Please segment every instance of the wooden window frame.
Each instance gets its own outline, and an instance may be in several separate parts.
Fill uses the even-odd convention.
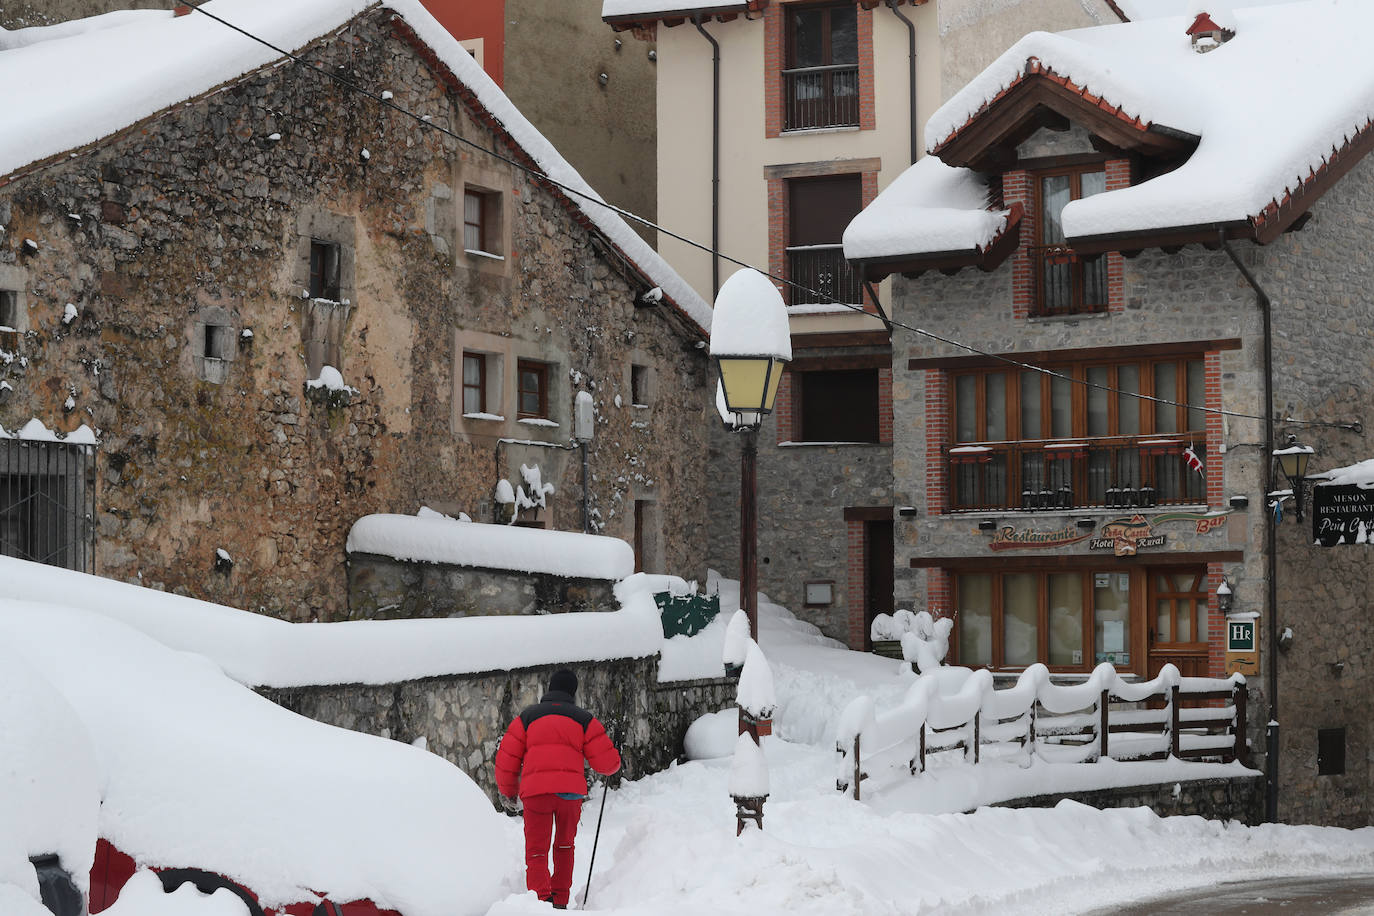
[[[782,112],[782,132],[803,132],[808,130],[858,128],[863,126],[862,102],[863,92],[861,76],[864,64],[859,8],[851,2],[838,2],[831,0],[813,3],[786,4],[782,6],[782,71],[778,76],[784,87],[780,94],[785,109],[789,108],[787,82],[794,73],[813,74],[821,78],[825,87],[824,98],[832,110],[832,116],[814,124],[794,124],[791,112]],[[796,14],[807,11],[823,13],[821,63],[803,67],[799,64],[796,29]],[[851,10],[855,18],[855,62],[835,64],[832,13],[837,10]],[[855,68],[854,121],[842,120],[833,114],[836,99],[843,97],[836,92],[835,82],[839,68],[851,67]]]
[[[949,574],[953,607],[960,610],[959,583],[961,577],[975,575],[988,576],[991,580],[991,657],[987,666],[991,671],[1023,670],[1024,666],[1007,667],[1005,661],[1005,576],[1025,574],[1037,576],[1037,640],[1036,663],[1043,663],[1054,673],[1086,673],[1095,669],[1095,607],[1093,603],[1094,575],[1100,573],[1131,575],[1129,606],[1130,663],[1116,666],[1122,672],[1138,672],[1147,654],[1147,646],[1135,646],[1138,639],[1136,591],[1144,585],[1139,578],[1142,571],[1105,562],[1080,568],[1009,567],[990,570],[971,567],[949,569]],[[1077,575],[1081,577],[1083,601],[1080,643],[1083,661],[1076,665],[1050,665],[1047,660],[1049,653],[1049,576],[1058,574]],[[970,665],[960,656],[958,619],[951,633],[952,656],[960,665]]]
[[[466,415],[474,413],[490,413],[487,396],[487,354],[473,351],[463,351],[462,356],[461,376],[462,388],[462,413]],[[478,381],[475,385],[468,382],[466,368],[469,359],[474,360],[478,367]],[[474,411],[467,410],[467,395],[470,390],[475,391],[478,402],[478,409]]]
[[[464,188],[463,217],[463,246],[465,250],[473,250],[467,244],[467,231],[469,227],[475,228],[478,239],[478,245],[475,250],[490,254],[496,253],[491,250],[489,235],[490,231],[490,194],[476,189]],[[478,219],[476,223],[469,221],[467,202],[470,198],[478,201]]]
[[[312,238],[310,242],[309,285],[308,291],[310,298],[335,302],[341,301],[342,289],[342,245],[338,242],[325,239]]]
[[[952,418],[957,418],[960,404],[957,391],[958,379],[969,376],[976,377],[975,431],[987,430],[987,384],[989,376],[1002,375],[1005,386],[1005,438],[1000,440],[981,438],[962,440],[957,439],[957,422],[950,424],[950,445],[982,444],[989,442],[1017,442],[1061,439],[1088,440],[1121,435],[1143,436],[1158,435],[1205,438],[1206,429],[1188,429],[1190,411],[1206,409],[1206,404],[1191,405],[1187,403],[1187,372],[1189,363],[1200,363],[1205,368],[1205,354],[1110,359],[1102,359],[1045,365],[1042,367],[1072,380],[1071,431],[1068,437],[1044,434],[1050,430],[1053,378],[1040,372],[1042,435],[1026,439],[1021,433],[1021,374],[1027,371],[1010,364],[953,371],[948,374],[947,393]],[[1134,365],[1141,371],[1138,394],[1150,397],[1155,395],[1155,365],[1175,363],[1177,402],[1175,431],[1157,431],[1156,402],[1143,397],[1135,399],[1140,411],[1139,433],[1120,434],[1119,394],[1116,389],[1121,366]],[[1108,433],[1088,435],[1087,399],[1089,387],[1085,384],[1089,368],[1108,368]]]
[[[842,368],[806,369],[793,373],[791,389],[792,393],[793,426],[796,442],[838,442],[864,444],[882,444],[882,388],[881,371],[876,367],[858,366]],[[807,400],[806,393],[809,378],[814,376],[843,374],[852,378],[855,374],[873,372],[872,438],[838,438],[813,435],[814,421],[808,424]]]
[[[1070,180],[1070,202],[1082,199],[1082,176],[1091,173],[1103,173],[1105,182],[1106,160],[1031,170],[1029,174],[1034,202],[1035,224],[1035,238],[1031,256],[1033,290],[1031,316],[1078,315],[1104,313],[1109,309],[1110,294],[1107,286],[1110,280],[1104,275],[1103,302],[1088,304],[1086,300],[1085,262],[1065,249],[1060,256],[1067,259],[1070,267],[1071,301],[1068,307],[1050,310],[1047,306],[1042,272],[1050,249],[1062,247],[1062,242],[1052,246],[1044,240],[1045,221],[1043,179],[1067,175]],[[1102,263],[1105,270],[1105,255],[1101,255]]]
[[[549,419],[549,364],[533,360],[518,359],[516,370],[516,405],[517,419]],[[525,376],[527,372],[535,373],[538,379],[538,385],[535,390],[539,403],[539,413],[529,413],[524,410],[525,395],[530,391],[524,387]]]

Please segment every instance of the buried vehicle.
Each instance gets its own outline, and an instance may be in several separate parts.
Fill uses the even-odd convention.
[[[253,916],[443,916],[483,912],[519,880],[506,866],[519,860],[501,816],[473,781],[445,760],[415,747],[314,722],[279,707],[231,679],[203,656],[170,648],[118,621],[78,607],[0,598],[0,791],[0,909],[6,913],[74,915],[119,910],[119,894],[137,871],[153,870],[168,893],[189,882],[205,894],[223,887]]]

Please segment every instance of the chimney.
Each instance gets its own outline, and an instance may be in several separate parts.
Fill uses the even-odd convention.
[[[1213,16],[1206,11],[1201,11],[1196,16],[1187,33],[1191,40],[1193,49],[1198,53],[1205,53],[1211,51],[1233,38],[1236,34],[1233,28],[1229,28],[1219,24]]]

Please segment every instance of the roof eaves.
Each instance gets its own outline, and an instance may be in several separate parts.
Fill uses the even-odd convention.
[[[1267,245],[1288,230],[1318,199],[1367,155],[1374,147],[1374,119],[1369,119],[1337,148],[1335,146],[1319,167],[1300,179],[1296,188],[1286,189],[1281,198],[1277,196],[1253,218],[1256,242]]]
[[[1006,225],[986,246],[967,249],[897,255],[853,260],[855,264],[860,266],[865,280],[877,282],[893,274],[916,275],[929,270],[938,270],[952,274],[965,267],[976,267],[985,272],[991,272],[1000,266],[1019,246],[1021,227],[1025,210],[1020,202],[1016,202],[1008,209]]]
[[[677,9],[602,17],[603,21],[615,31],[638,30],[649,29],[659,24],[671,27],[691,22],[699,17],[704,21],[713,20],[721,22],[731,21],[741,15],[749,15],[760,12],[769,4],[770,0],[741,0],[739,2],[697,6],[687,6]]]

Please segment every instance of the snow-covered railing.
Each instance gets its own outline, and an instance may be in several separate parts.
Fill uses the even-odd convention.
[[[871,697],[857,697],[843,712],[837,736],[837,788],[860,798],[860,783],[869,776],[864,760],[902,761],[912,776],[925,771],[929,753],[960,749],[965,762],[977,764],[984,756],[1013,760],[1027,767],[1033,757],[1048,762],[1088,762],[1106,758],[1122,761],[1166,758],[1244,760],[1247,683],[1239,673],[1225,679],[1182,677],[1175,666],[1166,664],[1152,681],[1125,682],[1110,663],[1103,663],[1083,683],[1064,685],[1051,683],[1048,669],[1040,663],[1027,668],[1010,688],[994,689],[991,671],[944,667],[919,677],[899,706],[877,715]]]

